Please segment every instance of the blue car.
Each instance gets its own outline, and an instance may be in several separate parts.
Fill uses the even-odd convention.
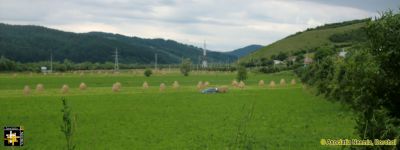
[[[216,88],[212,87],[214,88],[209,88],[205,89],[202,91],[200,92],[203,94],[210,94],[217,93],[218,92],[218,88]]]

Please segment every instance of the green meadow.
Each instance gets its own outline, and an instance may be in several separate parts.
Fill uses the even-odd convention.
[[[321,146],[320,138],[333,139],[356,138],[353,132],[355,123],[351,111],[339,104],[328,101],[321,97],[317,97],[308,89],[302,86],[292,72],[283,72],[272,74],[258,74],[250,73],[244,89],[233,88],[230,82],[235,78],[235,74],[230,72],[192,72],[188,77],[184,77],[176,71],[170,72],[157,73],[150,77],[144,77],[142,71],[130,71],[117,74],[105,73],[55,73],[47,75],[23,73],[0,73],[0,126],[25,126],[25,145],[20,149],[64,149],[66,145],[66,140],[60,129],[63,119],[61,97],[65,97],[75,117],[76,130],[73,136],[73,142],[77,149],[306,149],[339,149],[344,148],[339,146]],[[227,85],[229,89],[228,93],[214,94],[201,94],[196,86],[199,81],[208,81],[211,87]],[[113,92],[111,87],[114,82],[119,82],[123,85],[120,92]],[[61,86],[66,83],[69,87],[69,93],[61,94]],[[29,95],[23,95],[23,89],[26,84],[32,89]],[[44,84],[44,91],[38,92],[34,89],[38,83]],[[82,81],[89,87],[82,91],[78,87]],[[180,85],[178,89],[173,89],[171,84],[177,80]],[[166,91],[160,91],[158,87],[162,83],[166,83]],[[145,80],[151,86],[147,89],[143,89],[142,85]],[[260,79],[265,81],[265,87],[257,86]],[[279,85],[280,79],[285,79],[287,84],[283,86]],[[272,88],[267,85],[274,80],[277,86]],[[292,79],[297,80],[296,86],[289,83]],[[0,149],[6,149],[1,145]]]

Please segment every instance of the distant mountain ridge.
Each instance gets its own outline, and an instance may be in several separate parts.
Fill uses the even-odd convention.
[[[260,45],[252,44],[254,45],[249,45],[242,48],[237,49],[226,53],[233,55],[234,55],[238,57],[242,57],[247,55],[263,47],[264,46]]]
[[[119,34],[106,33],[102,32],[76,33],[57,30],[40,26],[26,25],[11,25],[0,23],[0,56],[4,56],[13,60],[21,62],[29,62],[48,61],[52,52],[54,61],[62,61],[68,59],[74,62],[112,62],[115,49],[118,48],[121,63],[130,63],[145,64],[154,63],[155,54],[158,54],[158,63],[163,64],[169,64],[180,63],[182,58],[189,58],[195,63],[199,62],[200,55],[202,55],[202,49],[194,46],[180,43],[172,40],[156,39],[147,39],[136,37],[131,37]],[[207,58],[210,63],[226,62],[226,60],[232,61],[236,60],[236,56],[225,53],[212,51],[207,50]]]

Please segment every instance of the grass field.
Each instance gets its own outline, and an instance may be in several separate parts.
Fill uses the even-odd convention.
[[[232,88],[230,84],[235,75],[231,73],[214,72],[208,73],[193,73],[188,77],[184,77],[177,73],[157,74],[151,77],[145,77],[140,73],[122,73],[117,75],[109,74],[86,73],[83,75],[68,73],[64,75],[11,74],[0,74],[0,126],[21,125],[25,127],[25,146],[21,149],[64,149],[66,144],[64,134],[59,130],[62,123],[62,105],[60,97],[65,96],[76,117],[76,130],[73,141],[78,149],[308,149],[340,149],[340,146],[320,146],[320,138],[354,138],[353,129],[354,123],[351,112],[345,109],[339,104],[329,102],[322,98],[314,96],[300,84],[268,88],[269,81],[274,80],[277,84],[283,77],[289,84],[291,79],[295,78],[291,72],[284,72],[273,74],[251,74],[243,90]],[[212,86],[229,85],[229,93],[204,95],[199,93],[196,87],[198,81],[209,81]],[[118,81],[122,83],[122,89],[119,93],[112,92],[111,85]],[[68,84],[70,88],[69,94],[61,94],[60,89],[63,84]],[[45,90],[41,93],[35,92],[35,85],[42,82]],[[31,95],[24,95],[22,90],[25,85],[29,85],[32,90]],[[81,81],[88,85],[87,91],[80,91],[78,87]],[[159,86],[163,81],[167,86],[167,91],[159,92]],[[170,87],[175,80],[179,82],[180,88],[175,90]],[[142,89],[141,85],[145,80],[150,84],[150,89]],[[266,87],[258,87],[257,83],[261,79],[265,80]],[[0,149],[6,148],[0,145]]]

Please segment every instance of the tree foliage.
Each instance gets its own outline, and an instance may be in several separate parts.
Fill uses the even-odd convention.
[[[355,46],[348,50],[346,58],[339,57],[333,53],[329,53],[329,50],[318,50],[315,55],[319,61],[307,67],[296,70],[303,82],[316,87],[317,91],[332,100],[336,100],[349,105],[355,112],[357,117],[356,122],[356,131],[361,139],[399,139],[400,133],[400,63],[398,63],[400,59],[400,15],[389,11],[384,13],[383,12],[381,17],[369,22],[366,28],[366,32],[368,39],[368,43]],[[393,147],[388,147],[376,146],[371,149],[393,149]],[[368,149],[367,146],[362,148]]]
[[[152,74],[152,70],[148,68],[146,68],[144,72],[144,74],[146,77],[150,77]]]
[[[180,69],[181,73],[185,76],[188,76],[190,71],[191,71],[191,61],[188,57],[187,59],[183,59],[183,60],[181,64]]]
[[[247,69],[243,66],[238,66],[237,70],[237,74],[236,79],[239,81],[245,81],[247,78]]]

